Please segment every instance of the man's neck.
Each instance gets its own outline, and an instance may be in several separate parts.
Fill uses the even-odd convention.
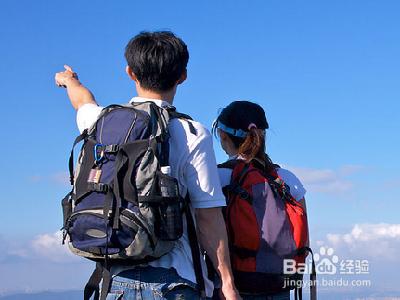
[[[170,91],[164,92],[157,92],[149,90],[145,90],[140,88],[137,88],[137,93],[138,97],[163,100],[171,104],[172,106],[174,98],[176,92],[176,88],[171,89]]]

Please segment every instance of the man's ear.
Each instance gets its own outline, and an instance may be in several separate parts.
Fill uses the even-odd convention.
[[[133,72],[131,68],[128,66],[127,65],[125,70],[127,74],[133,81],[137,82],[138,80],[136,76]]]
[[[187,78],[187,69],[185,69],[182,74],[180,78],[178,79],[177,84],[178,85],[184,82]]]

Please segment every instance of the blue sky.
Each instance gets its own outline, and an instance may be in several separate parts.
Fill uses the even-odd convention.
[[[69,148],[77,132],[74,113],[63,90],[56,87],[52,77],[66,63],[74,67],[82,82],[91,88],[100,104],[127,102],[134,94],[134,87],[124,72],[125,62],[122,53],[129,38],[142,30],[170,29],[184,39],[190,50],[188,79],[179,89],[175,103],[179,110],[189,114],[209,127],[220,109],[237,98],[259,102],[266,110],[271,129],[268,134],[268,151],[273,160],[293,170],[303,181],[308,191],[307,197],[312,238],[317,249],[317,243],[335,243],[326,236],[329,234],[350,235],[356,224],[360,224],[364,235],[353,234],[354,244],[360,243],[360,248],[347,246],[345,242],[334,245],[343,256],[352,256],[354,249],[360,249],[359,255],[378,261],[375,265],[385,266],[379,274],[391,274],[393,264],[384,254],[380,256],[363,250],[362,236],[368,236],[369,245],[377,243],[389,252],[400,245],[398,192],[400,160],[398,159],[400,119],[400,19],[398,17],[399,1],[0,1],[0,71],[2,137],[1,210],[0,210],[0,266],[15,275],[38,262],[30,253],[36,242],[48,234],[50,238],[62,226],[59,200],[69,190],[65,178]],[[21,283],[0,283],[0,290],[47,288],[42,281],[24,278]],[[44,260],[49,253],[42,253],[42,265],[49,264],[46,279],[72,259],[80,268],[87,268],[70,257],[65,261]],[[51,286],[60,289],[64,278],[73,273],[73,268]],[[225,155],[214,140],[217,159],[222,162]],[[390,275],[375,281],[377,287],[390,283]],[[79,280],[70,284],[79,288]]]

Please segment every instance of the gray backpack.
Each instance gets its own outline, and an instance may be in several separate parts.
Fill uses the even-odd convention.
[[[175,118],[191,119],[190,117],[176,112],[173,107],[161,108],[150,101],[138,104],[112,105],[104,108],[94,125],[76,138],[69,160],[70,179],[73,188],[62,201],[64,220],[63,235],[73,253],[97,262],[95,270],[85,288],[84,299],[88,299],[94,294],[96,298],[106,299],[110,284],[110,267],[115,263],[132,265],[145,263],[156,259],[169,252],[183,233],[183,215],[190,219],[187,223],[193,258],[199,257],[199,250],[187,198],[183,199],[179,193],[177,179],[170,176],[169,155],[169,139],[168,124],[170,119]],[[76,170],[74,172],[74,147],[83,140],[83,144],[78,159]],[[199,266],[195,266],[196,276],[200,286],[205,286],[199,273]],[[197,134],[193,125],[188,121],[192,133]],[[99,282],[103,280],[101,296],[99,292]]]

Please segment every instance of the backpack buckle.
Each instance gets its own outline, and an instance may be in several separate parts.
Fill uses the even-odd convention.
[[[112,145],[108,145],[104,146],[104,151],[102,152],[109,153],[114,153],[119,151],[119,145],[117,144],[110,144]]]
[[[252,202],[253,199],[252,198],[248,191],[243,188],[239,185],[229,185],[228,191],[230,191],[237,195],[242,199],[248,202]]]
[[[99,183],[89,182],[88,184],[89,190],[102,193],[107,193],[109,191],[109,187],[108,185],[103,183]]]
[[[248,192],[243,190],[241,190],[240,192],[239,190],[239,195],[242,199],[247,201],[248,200],[250,199],[250,196]]]

